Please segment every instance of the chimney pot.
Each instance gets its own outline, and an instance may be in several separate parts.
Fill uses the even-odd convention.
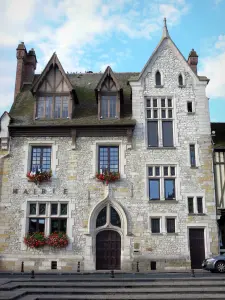
[[[195,50],[193,48],[189,54],[188,59],[188,63],[193,71],[195,72],[196,75],[197,73],[197,68],[198,60],[198,56]]]

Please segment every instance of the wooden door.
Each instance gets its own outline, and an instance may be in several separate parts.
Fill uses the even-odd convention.
[[[110,230],[106,230],[98,233],[96,237],[96,270],[119,270],[121,267],[121,238],[118,232]]]
[[[202,267],[202,263],[205,258],[205,250],[204,233],[204,229],[194,228],[190,229],[189,230],[189,238],[190,248],[191,264],[191,268],[196,269],[201,269]]]

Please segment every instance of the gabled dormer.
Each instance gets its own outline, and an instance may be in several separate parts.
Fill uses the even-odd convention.
[[[120,118],[120,104],[122,97],[122,90],[115,75],[114,74],[111,68],[108,66],[106,69],[95,90],[96,92],[96,97],[98,104],[98,115],[99,119],[116,119]]]
[[[76,99],[76,95],[72,85],[67,77],[63,68],[55,52],[54,53],[44,70],[35,83],[33,84],[32,91],[35,96],[36,101],[35,102],[34,115],[35,119],[64,119],[72,117],[72,113]]]

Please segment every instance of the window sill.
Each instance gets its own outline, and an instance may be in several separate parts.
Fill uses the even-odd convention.
[[[171,236],[178,236],[178,233],[174,232],[175,233],[170,233],[166,232],[166,235]]]
[[[163,233],[152,233],[151,231],[151,235],[158,236],[163,236]]]
[[[195,112],[187,112],[187,115],[195,115]]]
[[[190,166],[191,169],[198,169],[200,167],[196,166]]]
[[[149,203],[154,203],[158,204],[161,203],[159,204],[164,203],[174,204],[179,202],[176,200],[152,200],[148,199],[149,201]]]
[[[101,121],[114,120],[119,120],[120,118],[116,116],[117,117],[109,117],[107,118],[99,117],[100,122]]]
[[[178,85],[179,88],[185,88],[187,86],[185,85]]]
[[[188,216],[206,216],[206,214],[204,213],[189,213]]]
[[[174,146],[166,147],[156,147],[148,146],[147,149],[154,150],[152,149],[157,150],[173,150],[178,149]]]
[[[165,86],[163,85],[155,85],[155,88],[163,88]]]

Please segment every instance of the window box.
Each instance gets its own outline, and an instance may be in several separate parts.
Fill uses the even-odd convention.
[[[55,232],[53,233],[52,233],[48,236],[46,244],[47,243],[50,247],[57,248],[62,248],[67,247],[69,243],[69,239],[65,232]]]
[[[25,237],[24,238],[24,243],[28,246],[26,247],[33,248],[40,248],[44,246],[45,244],[46,246],[46,238],[43,232],[35,232],[31,234],[29,234]]]
[[[45,171],[41,172],[43,171],[32,172],[32,171],[27,174],[28,181],[33,182],[36,184],[46,181],[50,181],[52,176],[52,172],[51,171],[47,172],[49,171]]]
[[[96,178],[104,183],[108,184],[110,182],[114,182],[120,179],[120,174],[117,172],[111,172],[105,171],[107,172],[100,173],[96,173]]]

